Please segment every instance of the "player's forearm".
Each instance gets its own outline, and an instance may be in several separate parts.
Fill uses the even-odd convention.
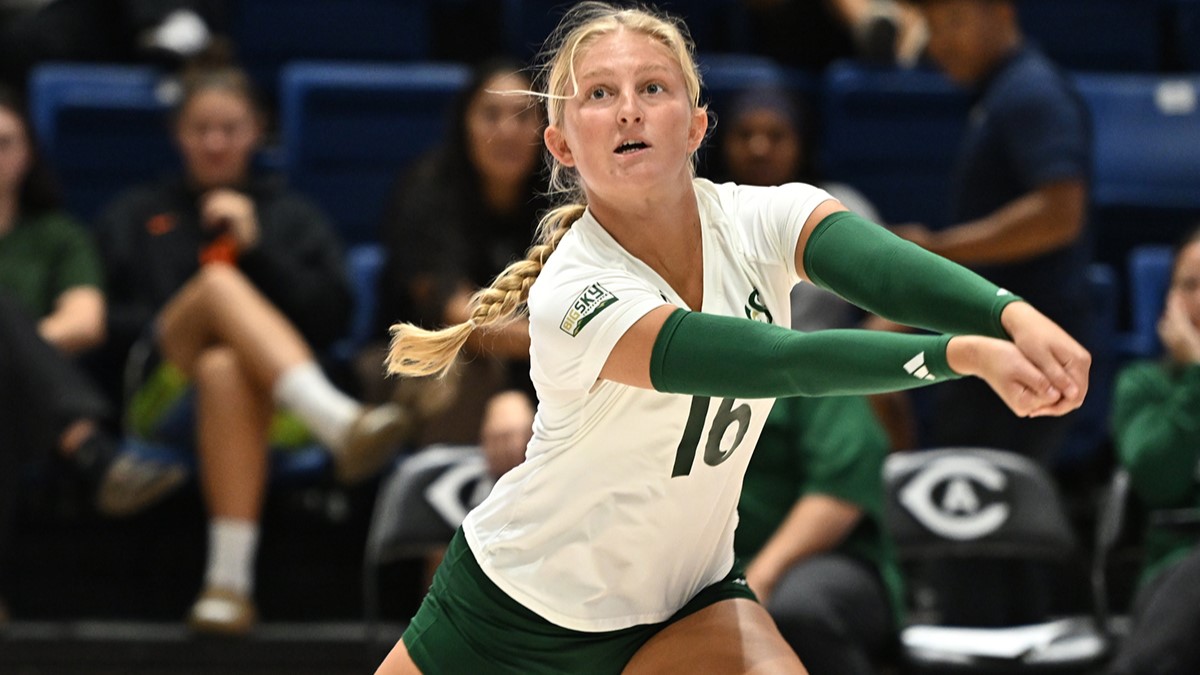
[[[885,229],[850,212],[843,211],[824,217],[813,229],[804,245],[801,262],[808,278],[814,283],[873,313],[902,324],[953,334],[977,334],[1002,338],[1008,337],[1000,320],[1004,308],[1018,298],[966,268],[900,238]]]
[[[804,333],[741,318],[718,316],[677,309],[665,320],[653,344],[648,373],[653,389],[664,392],[717,397],[764,398],[866,394],[907,389],[960,376],[946,361],[950,336],[911,335],[859,330],[832,330]]]

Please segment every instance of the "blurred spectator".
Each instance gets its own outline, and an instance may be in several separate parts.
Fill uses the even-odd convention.
[[[16,0],[8,3],[0,29],[0,79],[15,87],[23,87],[29,70],[38,63],[46,61],[100,61],[111,62],[144,61],[174,66],[202,51],[212,38],[212,22],[222,14],[224,0]]]
[[[739,93],[727,111],[717,111],[716,140],[720,150],[716,170],[717,180],[752,185],[770,186],[796,182],[818,185],[844,204],[847,208],[874,222],[880,222],[878,212],[865,196],[848,184],[821,180],[814,167],[815,142],[809,115],[787,91],[775,88],[755,88]],[[811,284],[798,284],[792,294],[792,327],[804,331],[847,327],[858,322],[861,312],[835,295]]]
[[[9,552],[8,535],[24,465],[31,459],[56,452],[74,469],[93,482],[113,454],[113,442],[100,425],[111,412],[108,403],[71,358],[94,347],[104,339],[105,299],[102,289],[102,267],[90,235],[60,209],[59,199],[33,144],[23,106],[12,93],[0,87],[0,571]],[[0,622],[6,613],[0,602]]]
[[[513,61],[495,60],[479,65],[454,110],[447,140],[397,182],[381,233],[388,260],[381,280],[378,335],[396,321],[417,321],[431,328],[467,320],[470,295],[490,282],[496,271],[522,256],[546,202],[537,188],[543,122],[540,110],[524,92],[530,89],[530,80]],[[500,438],[519,438],[532,415],[532,388],[529,378],[529,325],[522,319],[499,331],[473,336],[466,347],[480,357],[465,362],[443,380],[390,382],[383,379],[384,347],[368,348],[360,362],[369,400],[385,400],[393,387],[401,400],[418,399],[424,407],[443,408],[424,424],[419,445],[441,442],[475,444],[483,427]],[[491,407],[494,417],[483,413],[491,395],[508,390],[524,392],[527,411],[513,406]]]
[[[851,210],[874,222],[882,222],[876,209],[865,196],[848,184],[821,180],[815,168],[815,132],[805,109],[786,91],[775,88],[754,88],[743,92],[734,99],[728,111],[716,111],[718,121],[716,137],[720,152],[716,164],[717,178],[743,184],[768,186],[796,182],[818,185]],[[791,292],[792,328],[804,331],[850,327],[863,321],[862,312],[837,296],[812,284],[797,284]],[[907,395],[901,392],[871,396],[868,400],[884,425],[893,449],[907,449],[915,446],[915,421]]]
[[[1177,254],[1166,304],[1157,329],[1166,351],[1165,360],[1130,364],[1119,374],[1116,390],[1112,420],[1115,444],[1122,464],[1130,471],[1133,489],[1147,509],[1200,509],[1200,229],[1189,236]],[[1134,604],[1132,633],[1126,638],[1109,672],[1115,675],[1182,675],[1200,672],[1200,567],[1200,538],[1194,528],[1189,532],[1152,524],[1147,527],[1144,543],[1145,556],[1140,585]]]
[[[779,399],[773,407],[746,474],[739,504],[739,523],[734,540],[738,558],[749,561],[745,578],[775,620],[781,632],[810,672],[861,675],[876,672],[872,664],[891,643],[898,628],[903,599],[902,580],[884,529],[882,471],[888,440],[862,397]]]
[[[174,136],[183,157],[183,177],[131,189],[116,199],[101,219],[100,230],[111,281],[110,333],[118,344],[152,341],[164,362],[152,370],[131,401],[127,416],[134,433],[155,441],[197,448],[203,497],[210,516],[209,553],[203,592],[191,611],[190,623],[195,630],[230,633],[248,632],[255,620],[252,592],[261,507],[267,480],[267,448],[308,443],[310,434],[331,450],[338,479],[347,483],[368,477],[388,461],[409,425],[407,414],[394,403],[369,410],[334,387],[324,374],[313,354],[345,333],[351,303],[338,240],[322,214],[306,200],[251,170],[251,159],[263,136],[262,118],[247,76],[217,57],[215,62],[191,67],[183,76],[183,94],[174,119]],[[102,505],[115,514],[134,511],[146,504],[123,498],[123,487],[137,479],[117,476],[102,494]]]
[[[976,101],[955,171],[952,226],[936,232],[918,224],[895,227],[896,233],[938,254],[972,268],[991,281],[1026,299],[1078,339],[1086,339],[1090,321],[1085,271],[1091,254],[1085,227],[1091,147],[1089,123],[1085,107],[1065,76],[1022,36],[1011,0],[918,0],[930,30],[928,53],[954,82],[974,90]],[[1075,416],[1020,419],[1008,412],[985,384],[965,381],[952,382],[935,390],[937,416],[930,422],[933,445],[985,446],[1015,451],[1049,464],[1063,442]]]
[[[855,58],[882,65],[898,64],[907,67],[916,63],[924,49],[927,32],[919,14],[911,7],[893,0],[741,0],[750,20],[751,36],[757,51],[784,64],[811,70],[821,70],[836,59]]]

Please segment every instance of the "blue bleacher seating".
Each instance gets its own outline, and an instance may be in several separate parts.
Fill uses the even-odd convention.
[[[1131,332],[1124,337],[1122,349],[1130,357],[1151,357],[1161,352],[1161,344],[1157,330],[1157,325],[1163,310],[1167,291],[1169,286],[1174,253],[1172,247],[1164,245],[1143,245],[1133,249],[1128,256],[1129,304],[1131,315]]]
[[[719,125],[721,112],[726,109],[740,91],[757,87],[769,87],[789,90],[801,100],[811,97],[815,86],[813,76],[806,72],[781,66],[769,58],[755,55],[708,53],[702,53],[696,56],[703,83],[702,103],[708,103],[711,111],[716,112]]]
[[[891,223],[922,222],[934,228],[948,224],[951,172],[968,114],[968,95],[939,74],[926,71],[904,71],[875,69],[848,62],[839,62],[827,69],[822,86],[821,168],[825,178],[847,182],[862,191],[879,209],[883,219]]]
[[[1122,266],[1126,255],[1135,246],[1146,243],[1174,243],[1185,230],[1200,219],[1200,192],[1197,188],[1200,166],[1200,76],[1128,75],[1077,74],[1075,82],[1088,107],[1094,127],[1094,159],[1092,193],[1092,222],[1097,244],[1097,259],[1115,266]]]
[[[444,136],[450,104],[468,82],[468,67],[457,64],[348,64],[304,62],[287,65],[281,77],[280,118],[285,170],[293,186],[316,200],[332,217],[335,225],[349,245],[375,241],[387,194],[397,175],[421,154],[440,142]]]
[[[407,61],[428,58],[430,48],[430,0],[241,0],[231,4],[229,26],[238,59],[270,98],[274,98],[279,73],[286,62],[296,60]]]
[[[1018,14],[1025,33],[1059,64],[1071,70],[1152,72],[1159,66],[1160,44],[1160,18],[1162,8],[1157,0],[1018,0]]]
[[[89,222],[114,194],[127,186],[149,179],[178,167],[179,159],[170,138],[166,113],[171,102],[159,87],[159,73],[152,68],[112,65],[47,64],[35,68],[30,78],[29,91],[31,114],[39,144],[63,185],[67,208],[79,218]]]
[[[385,339],[387,335],[373,335],[372,331],[376,328],[375,317],[378,280],[386,260],[386,252],[381,244],[360,244],[350,248],[346,256],[346,265],[352,291],[354,309],[351,318],[349,334],[333,346],[334,357],[349,362],[360,349],[371,341]]]

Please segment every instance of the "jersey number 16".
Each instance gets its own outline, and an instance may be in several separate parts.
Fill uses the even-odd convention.
[[[749,427],[751,410],[747,403],[734,408],[734,399],[724,397],[714,417],[705,442],[704,460],[707,465],[716,466],[728,459],[742,442]],[[690,475],[703,430],[703,426],[708,414],[711,398],[707,397],[693,396],[688,419],[677,452],[671,478]],[[721,443],[730,425],[737,423],[736,435],[728,449],[721,449]]]

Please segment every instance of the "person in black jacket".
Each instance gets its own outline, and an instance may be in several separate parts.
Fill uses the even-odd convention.
[[[351,302],[339,242],[323,215],[307,200],[252,172],[251,159],[262,137],[262,119],[247,76],[229,65],[210,65],[191,68],[183,78],[184,92],[174,120],[174,134],[185,164],[182,178],[134,188],[117,198],[103,216],[99,231],[111,281],[110,336],[122,344],[152,344],[163,358],[130,401],[126,416],[137,435],[176,444],[196,443],[203,495],[210,515],[210,543],[205,588],[189,615],[194,630],[242,634],[253,626],[255,613],[251,598],[254,561],[270,446],[305,442],[309,433],[332,451],[337,478],[348,483],[368,477],[388,462],[409,424],[406,412],[394,403],[368,409],[331,385],[313,355],[346,332]],[[123,502],[121,486],[138,483],[140,475],[114,476],[107,502],[109,512],[129,512],[143,505]]]

